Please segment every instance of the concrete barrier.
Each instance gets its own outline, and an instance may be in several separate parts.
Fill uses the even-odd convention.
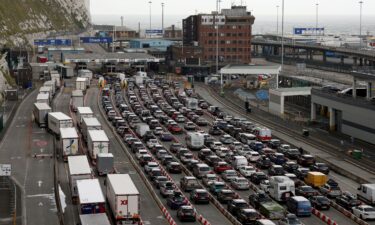
[[[338,225],[337,223],[327,216],[314,208],[313,207],[312,212],[313,214],[319,218],[324,222],[329,225]]]
[[[369,225],[368,223],[354,215],[353,213],[348,210],[347,210],[341,206],[336,203],[332,201],[330,201],[330,205],[337,210],[342,213],[347,217],[354,221],[356,223],[362,225]]]

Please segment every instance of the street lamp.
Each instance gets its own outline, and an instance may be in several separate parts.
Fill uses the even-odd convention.
[[[218,67],[219,59],[219,25],[220,20],[219,16],[220,4],[221,0],[217,0],[216,3],[216,10],[217,12],[215,20],[214,18],[214,23],[216,30],[216,74],[218,74],[219,72],[219,65]],[[222,95],[224,94],[223,87],[223,75],[224,74],[220,73],[220,79],[221,79],[220,86],[220,95]]]
[[[281,26],[282,30],[281,47],[281,71],[283,70],[284,60],[284,0],[282,0],[282,24]],[[280,88],[279,87],[279,72],[276,76],[276,89]]]
[[[152,28],[151,21],[152,23],[151,15],[151,11],[152,1],[147,2],[149,3],[149,28],[150,32],[149,30],[150,34],[150,39],[151,37],[151,26]]]
[[[362,6],[364,2],[363,1],[359,1],[360,7],[360,48],[362,48]]]
[[[164,3],[161,3],[162,9],[162,31],[164,35]]]
[[[319,13],[318,15],[319,10],[318,12],[319,8],[319,4],[317,2],[316,5],[316,31],[315,29],[316,35],[316,39],[318,35],[318,17]]]
[[[279,5],[276,6],[277,10],[277,27],[276,25],[277,29],[277,37],[279,34]]]

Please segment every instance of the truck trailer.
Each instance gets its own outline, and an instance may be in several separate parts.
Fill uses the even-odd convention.
[[[45,87],[50,87],[52,92],[52,96],[55,96],[56,92],[56,85],[55,81],[51,80],[47,81],[45,81],[43,85]]]
[[[79,150],[79,138],[76,130],[74,127],[71,127],[67,128],[60,128],[60,133],[61,149],[64,160],[65,161],[67,161],[67,158],[68,156],[77,155]]]
[[[84,95],[82,90],[74,90],[72,91],[71,102],[71,107],[72,111],[76,112],[78,107],[83,107],[84,105]]]
[[[277,201],[285,201],[290,197],[295,195],[295,184],[293,180],[286,176],[271,176],[269,179],[269,185],[270,183],[269,189],[269,193],[271,197]]]
[[[66,128],[73,127],[73,122],[72,118],[61,112],[51,112],[49,113],[48,114],[48,131],[52,132],[53,133],[59,137],[60,135],[60,128]]]
[[[76,82],[76,89],[79,90],[85,91],[87,86],[87,78],[77,77]]]
[[[82,122],[83,118],[89,118],[94,117],[94,114],[90,107],[77,107],[77,123],[79,126]]]
[[[97,156],[97,154],[102,153],[108,153],[109,151],[109,140],[104,130],[89,130],[88,133],[87,146],[88,144],[88,150],[90,154],[90,157],[94,160],[96,160]]]
[[[40,86],[39,93],[40,94],[48,94],[49,98],[50,99],[54,98],[53,97],[52,87],[50,86],[42,86],[41,88]]]
[[[61,77],[59,73],[51,73],[51,81],[55,82],[56,89],[60,89],[61,87]]]
[[[114,173],[114,158],[112,153],[99,153],[97,156],[97,158],[96,167],[99,175],[104,175]]]
[[[50,103],[50,97],[49,93],[40,93],[37,95],[36,102],[39,103],[45,103],[49,105]]]
[[[107,213],[99,213],[97,214],[87,214],[79,215],[80,219],[80,225],[111,225],[111,224],[106,214]]]
[[[40,126],[38,127],[47,127],[47,116],[52,110],[50,106],[46,103],[34,103],[33,114],[35,122]]]
[[[128,174],[108,174],[107,177],[107,192],[106,190],[108,202],[112,212],[113,217],[115,218],[116,222],[125,221],[139,221],[140,217],[140,195],[132,180]]]
[[[73,200],[75,200],[78,196],[77,184],[77,180],[89,179],[93,178],[92,172],[88,161],[86,156],[84,155],[81,155],[77,156],[69,156],[68,158],[69,178],[70,187]]]
[[[105,206],[106,204],[105,199],[102,192],[100,184],[98,179],[84,179],[82,180],[77,180],[78,201],[78,207],[80,214],[92,214],[105,213]]]
[[[98,119],[94,117],[89,117],[91,118],[83,118],[82,121],[81,127],[80,127],[83,139],[86,141],[87,141],[88,131],[91,130],[102,130],[102,127]]]

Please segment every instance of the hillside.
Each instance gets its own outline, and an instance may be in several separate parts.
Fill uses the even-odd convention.
[[[43,38],[51,32],[77,31],[84,30],[90,23],[89,0],[1,0],[0,7],[0,44],[17,45],[23,43],[27,40],[30,42],[32,38]]]

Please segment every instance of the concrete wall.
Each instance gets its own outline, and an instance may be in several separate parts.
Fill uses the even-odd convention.
[[[331,93],[330,96],[324,96],[325,94],[316,94],[312,93],[312,102],[321,105],[331,107],[336,110],[342,111],[342,133],[346,134],[373,144],[375,144],[375,109],[368,102],[369,107],[362,107],[354,104],[350,104],[350,101],[356,101],[353,99],[342,99],[338,97]]]

